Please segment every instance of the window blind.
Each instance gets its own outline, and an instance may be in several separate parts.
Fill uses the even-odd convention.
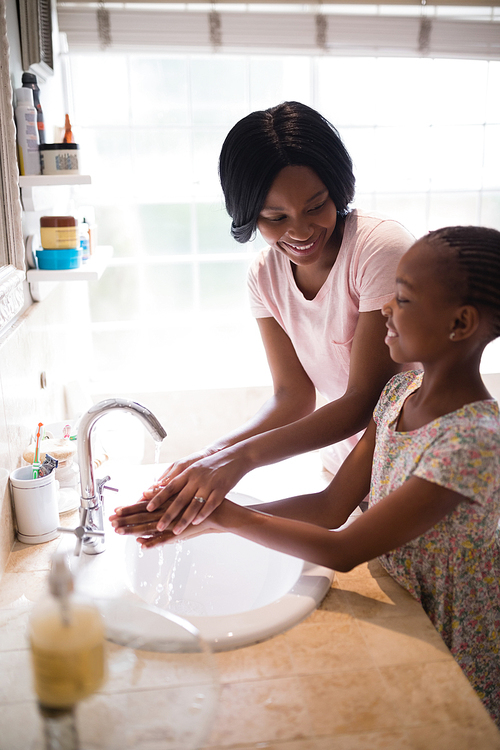
[[[440,14],[433,8],[417,6],[410,13],[408,6],[391,6],[391,12],[380,12],[380,6],[370,6],[372,12],[352,12],[332,11],[333,6],[270,6],[200,5],[159,7],[154,5],[73,2],[58,4],[59,29],[66,33],[70,50],[93,51],[109,46],[119,51],[144,50],[189,52],[218,51],[224,53],[309,54],[321,51],[328,55],[351,56],[419,56],[500,60],[500,10],[496,8],[478,8],[472,13],[456,8]]]

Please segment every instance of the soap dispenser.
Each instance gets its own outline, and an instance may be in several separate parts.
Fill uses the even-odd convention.
[[[49,595],[42,598],[35,606],[29,624],[29,633],[35,688],[44,725],[46,750],[78,750],[78,739],[75,722],[74,711],[76,704],[99,689],[105,678],[104,622],[97,607],[74,593],[74,580],[65,554],[55,553],[49,577]]]

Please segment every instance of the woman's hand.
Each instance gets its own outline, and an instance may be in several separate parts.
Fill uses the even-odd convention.
[[[165,486],[168,480],[173,479],[184,471],[190,466],[196,462],[216,453],[216,449],[206,448],[205,449],[195,452],[187,456],[172,463],[164,472],[156,483],[148,490],[144,493],[144,497],[150,499],[155,494],[154,489],[160,486]]]
[[[197,525],[203,522],[222,502],[227,494],[245,474],[250,469],[245,459],[243,445],[241,444],[207,456],[190,464],[179,473],[177,469],[184,461],[176,462],[173,473],[168,469],[157,483],[144,492],[143,499],[144,507],[148,513],[155,513],[155,518],[159,518],[156,528],[161,532],[172,526],[171,530],[176,535],[181,534],[191,523]],[[165,504],[169,504],[165,511]]]

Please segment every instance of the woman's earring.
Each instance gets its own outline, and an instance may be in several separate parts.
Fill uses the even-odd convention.
[[[455,331],[452,331],[449,336],[450,341],[455,339]]]

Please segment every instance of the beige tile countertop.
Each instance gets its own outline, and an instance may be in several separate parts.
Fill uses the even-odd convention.
[[[212,731],[202,748],[217,750],[379,750],[500,750],[500,734],[419,604],[387,574],[375,560],[344,574],[336,574],[331,588],[320,607],[303,622],[266,642],[229,652],[214,654],[222,687]],[[5,750],[26,750],[32,741],[29,728],[23,721],[23,705],[32,690],[26,627],[32,604],[43,591],[51,556],[59,540],[34,546],[16,543],[0,585],[0,749]],[[277,494],[272,469],[250,476],[237,488],[264,499],[290,494],[287,482],[294,493],[304,491],[285,465]],[[61,518],[69,526],[73,520],[70,513]],[[317,470],[316,457],[305,468]],[[313,490],[326,482],[323,475]]]

